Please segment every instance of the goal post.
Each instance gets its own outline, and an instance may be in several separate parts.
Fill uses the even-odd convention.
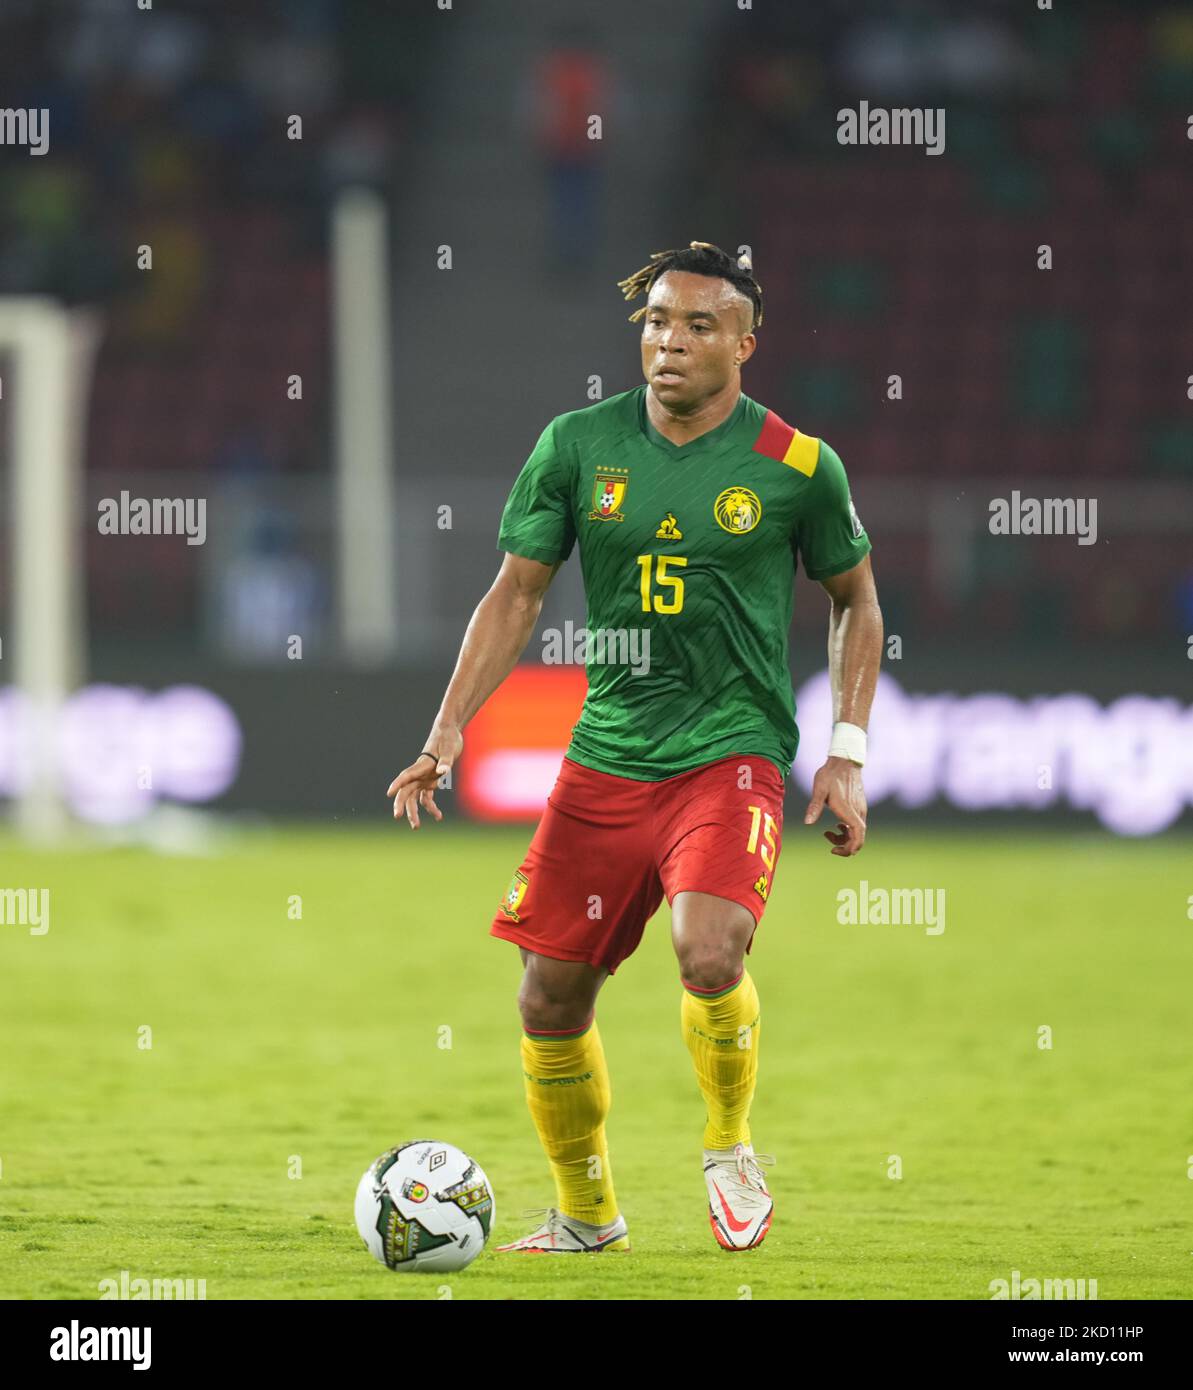
[[[12,566],[11,655],[13,685],[22,697],[23,717],[17,739],[23,774],[15,805],[17,828],[35,840],[54,840],[67,831],[69,816],[61,782],[59,732],[64,701],[84,678],[86,659],[82,534],[84,415],[102,322],[92,309],[68,310],[52,299],[40,297],[0,297],[0,349],[10,365],[8,380],[0,381],[0,418],[7,428],[10,464],[8,538]]]
[[[367,668],[386,664],[397,653],[398,623],[395,536],[394,429],[388,210],[380,193],[364,188],[350,188],[338,195],[332,215],[332,300],[334,407],[334,470],[337,625],[341,657],[352,667]]]

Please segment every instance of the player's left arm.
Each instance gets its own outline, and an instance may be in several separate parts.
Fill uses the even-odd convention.
[[[842,723],[866,731],[881,661],[883,625],[869,553],[853,568],[820,581],[831,599],[828,645],[829,669],[833,700],[834,738],[828,758],[816,773],[804,824],[814,824],[826,805],[838,819],[837,831],[825,831],[834,855],[851,856],[865,844],[867,805],[861,777],[861,764],[847,755],[852,749],[843,745],[858,737],[837,729]],[[841,753],[831,751],[842,744]]]

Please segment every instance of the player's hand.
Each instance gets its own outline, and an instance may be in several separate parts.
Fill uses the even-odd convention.
[[[865,842],[867,805],[862,783],[861,768],[847,758],[830,756],[815,775],[811,796],[805,817],[805,824],[815,824],[826,804],[838,818],[837,831],[824,831],[824,836],[834,847],[831,853],[844,857],[857,853]]]
[[[463,739],[459,729],[453,726],[437,726],[428,738],[426,745],[427,751],[437,753],[437,759],[423,755],[400,773],[391,783],[386,795],[394,798],[393,816],[396,820],[405,815],[412,829],[418,829],[420,824],[419,811],[420,805],[440,822],[444,817],[434,801],[434,792],[440,780],[452,767],[463,747]]]

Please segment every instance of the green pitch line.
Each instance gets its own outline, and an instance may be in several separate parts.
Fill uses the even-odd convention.
[[[104,1278],[205,1279],[208,1298],[437,1298],[662,1298],[988,1298],[992,1279],[1096,1278],[1100,1298],[1186,1298],[1193,1294],[1193,1130],[1188,1116],[1193,873],[1182,837],[1123,843],[1099,834],[1001,837],[873,831],[861,857],[842,861],[793,820],[749,966],[761,996],[760,1081],[752,1118],[755,1147],[778,1158],[768,1175],[778,1210],[762,1248],[740,1256],[718,1250],[708,1226],[700,1157],[704,1112],[679,1030],[681,990],[664,908],[597,1005],[614,1087],[608,1130],[616,1185],[635,1249],[628,1255],[547,1258],[484,1253],[468,1271],[450,1277],[393,1275],[368,1257],[351,1220],[354,1186],[370,1160],[401,1139],[441,1136],[477,1156],[497,1190],[496,1244],[531,1229],[518,1212],[555,1201],[524,1101],[520,1068],[517,948],[487,936],[488,922],[528,839],[526,830],[484,833],[451,824],[361,832],[256,831],[212,858],[165,857],[136,849],[35,854],[10,839],[0,844],[0,886],[50,889],[50,930],[0,925],[0,1296],[95,1298]],[[838,889],[945,889],[945,928],[837,923]]]

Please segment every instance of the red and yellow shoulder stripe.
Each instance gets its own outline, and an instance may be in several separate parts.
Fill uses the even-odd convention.
[[[820,443],[819,438],[806,435],[787,424],[772,411],[768,409],[763,425],[753,446],[753,450],[787,465],[808,477],[814,474],[819,457]]]

